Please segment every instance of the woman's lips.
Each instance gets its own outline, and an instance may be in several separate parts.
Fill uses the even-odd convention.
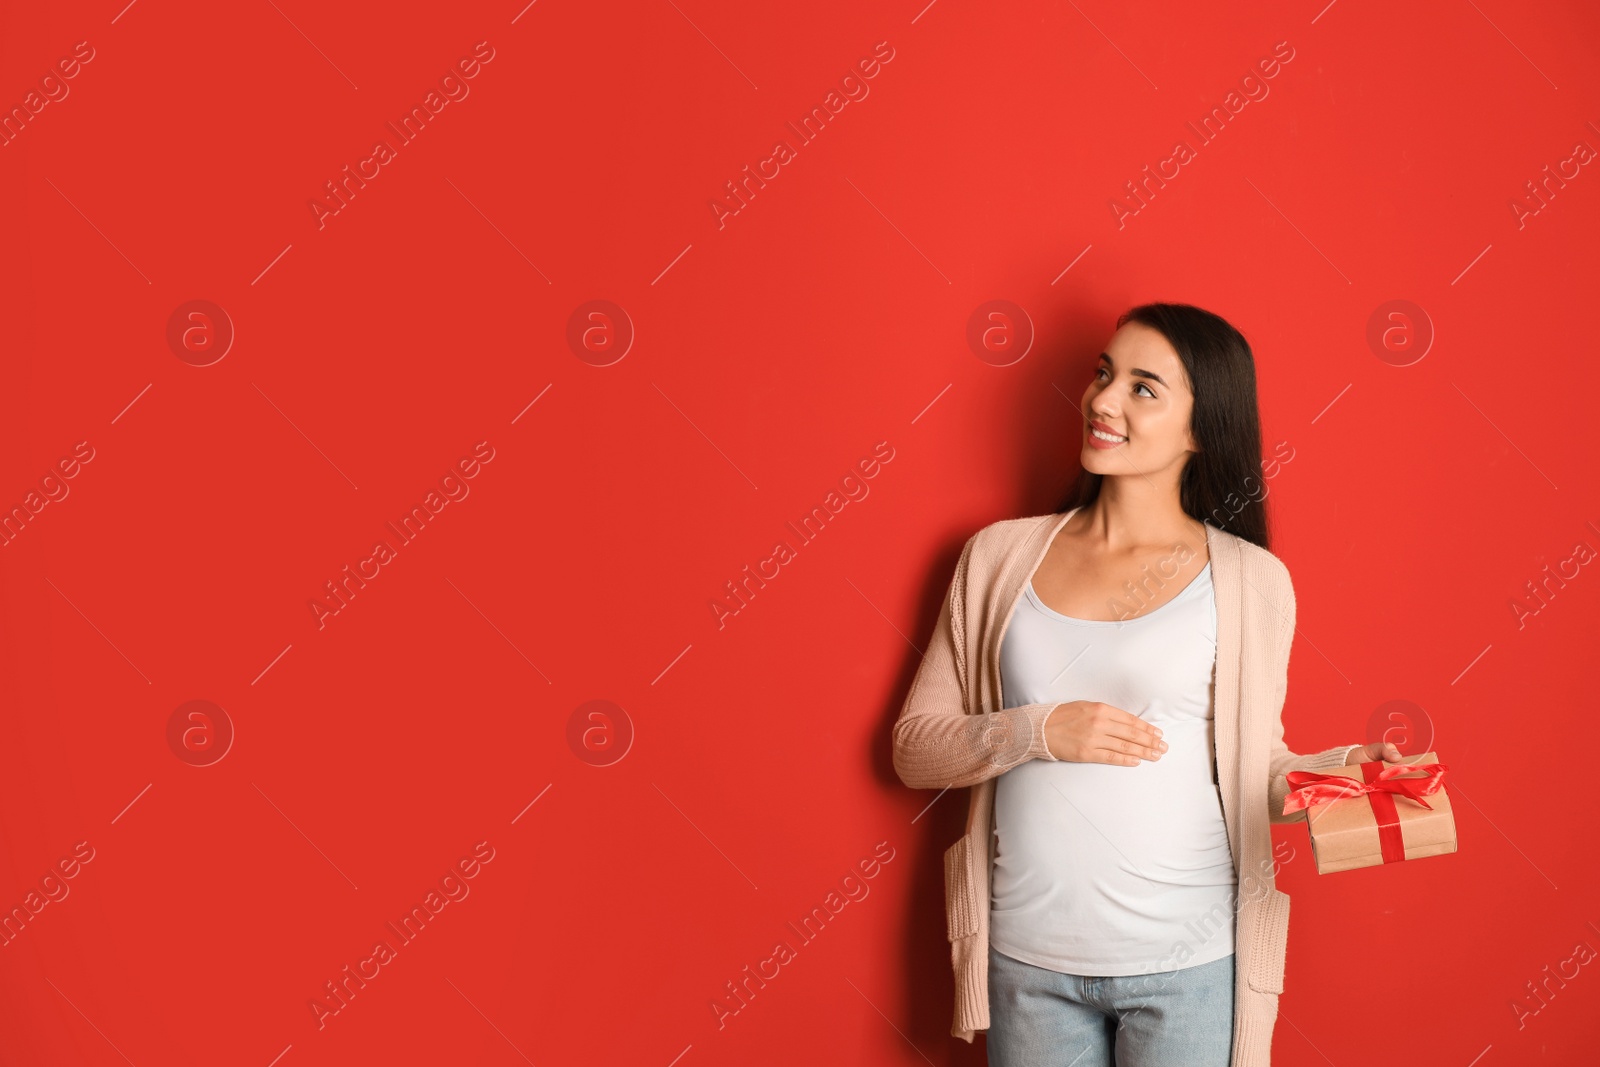
[[[1106,440],[1096,435],[1101,432],[1090,426],[1086,434],[1087,442],[1094,448],[1104,450],[1115,448],[1126,442],[1126,437],[1113,441]]]

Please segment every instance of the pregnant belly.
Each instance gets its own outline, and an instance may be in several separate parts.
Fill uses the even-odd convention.
[[[1211,723],[1205,719],[1159,723],[1170,748],[1158,761],[1141,760],[1135,767],[1033,759],[1002,774],[996,791],[997,889],[1073,881],[1131,878],[1165,885],[1214,885],[1235,880],[1221,802],[1212,774]]]

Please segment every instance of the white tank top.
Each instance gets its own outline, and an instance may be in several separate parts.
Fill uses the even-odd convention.
[[[996,856],[992,873],[991,942],[1004,955],[1058,972],[1090,976],[1137,975],[1198,966],[1234,952],[1234,871],[1214,765],[1214,676],[1217,623],[1209,561],[1174,600],[1124,622],[1077,620],[1049,609],[1028,583],[1006,629],[1000,653],[1004,707],[1091,699],[1113,705],[1160,727],[1169,748],[1160,759],[1131,766],[1034,759],[999,775],[995,794]]]

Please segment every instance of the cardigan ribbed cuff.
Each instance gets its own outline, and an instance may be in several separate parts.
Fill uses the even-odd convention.
[[[1358,744],[1336,747],[1299,757],[1285,767],[1285,771],[1300,770],[1319,772],[1346,766],[1351,753],[1363,746]],[[1306,809],[1301,809],[1287,815],[1283,815],[1283,808],[1289,789],[1285,775],[1281,773],[1269,781],[1268,796],[1269,822],[1279,824],[1306,820]]]
[[[1349,753],[1363,746],[1359,745],[1333,747],[1307,756],[1301,761],[1297,761],[1293,769],[1320,771],[1347,765]]]
[[[1034,745],[1030,751],[1031,756],[1051,761],[1059,761],[1049,750],[1045,730],[1049,716],[1060,704],[1045,704],[1043,713],[1037,715],[1037,727],[1035,733]]]
[[[987,933],[980,932],[951,941],[953,969],[956,981],[954,1018],[951,1035],[972,1042],[976,1031],[989,1029]],[[983,958],[977,958],[981,940],[984,953]]]
[[[1278,996],[1247,990],[1244,994],[1250,1002],[1243,1011],[1236,1011],[1234,1037],[1231,1061],[1232,1067],[1269,1067],[1273,1032],[1278,1011]]]

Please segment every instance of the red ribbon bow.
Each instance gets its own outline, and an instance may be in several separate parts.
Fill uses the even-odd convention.
[[[1406,855],[1394,796],[1402,795],[1431,810],[1431,806],[1422,798],[1440,791],[1448,766],[1442,763],[1420,764],[1386,764],[1380,761],[1361,763],[1364,780],[1306,771],[1290,771],[1285,776],[1291,790],[1286,797],[1283,814],[1342,799],[1366,795],[1372,807],[1377,824],[1383,863],[1403,861]],[[1423,778],[1401,778],[1397,776],[1419,771],[1424,772]]]

